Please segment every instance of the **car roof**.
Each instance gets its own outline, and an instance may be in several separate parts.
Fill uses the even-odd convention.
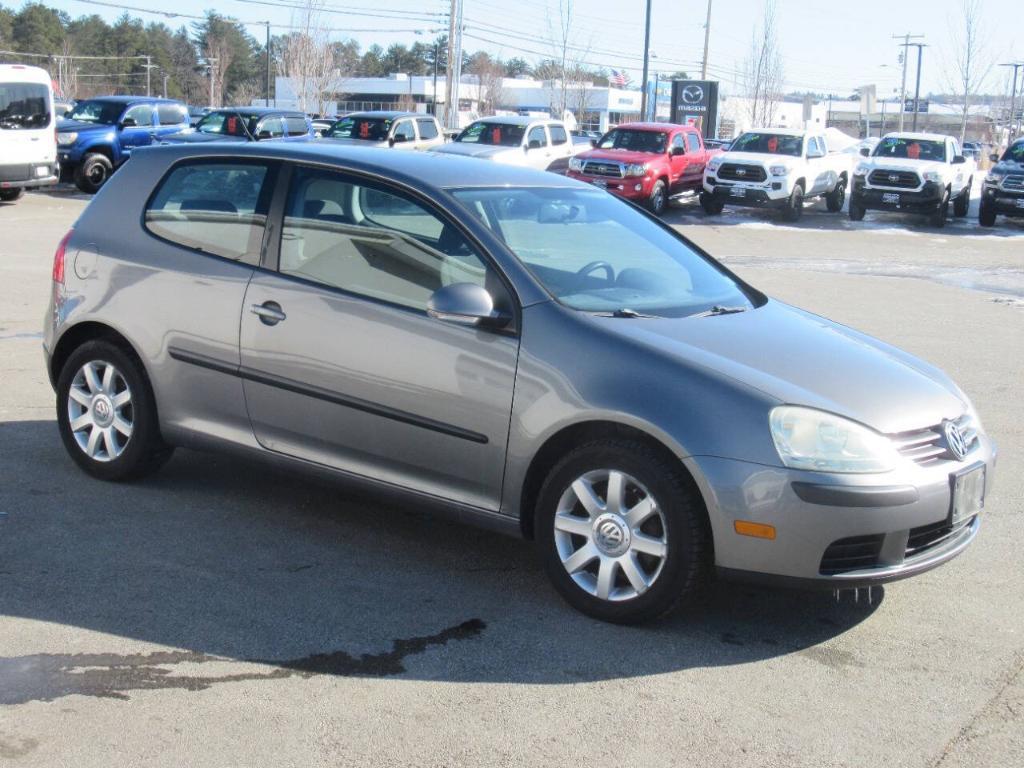
[[[263,116],[270,115],[276,115],[305,117],[305,113],[297,110],[291,110],[272,107],[258,106],[239,106],[235,107],[224,107],[213,109],[209,113],[226,112],[230,112],[242,114]]]
[[[407,117],[433,117],[424,113],[419,113],[404,111],[385,111],[363,111],[350,113],[338,118],[339,120],[349,118],[369,117],[385,119],[395,119]]]
[[[479,119],[473,122],[482,122],[490,124],[500,124],[524,126],[534,123],[552,123],[558,121],[545,117],[540,117],[518,116],[493,116]]]
[[[179,100],[133,95],[108,95],[106,96],[94,96],[80,101],[101,101],[127,104],[139,102],[175,104],[184,104]]]
[[[915,140],[940,141],[944,141],[949,137],[942,134],[919,132],[891,132],[886,134],[884,138],[895,138]]]
[[[744,131],[744,133],[771,133],[781,135],[796,136],[813,135],[817,135],[821,132],[800,128],[774,127],[764,127],[762,128],[752,128]]]
[[[212,142],[204,145],[187,144],[150,146],[138,150],[150,157],[157,153],[169,155],[172,162],[189,157],[261,158],[325,164],[381,177],[410,185],[426,192],[455,188],[478,187],[496,187],[593,188],[588,185],[558,174],[445,153],[431,152],[398,152],[388,149],[354,147],[331,142],[291,143],[257,142],[240,144]]]
[[[628,122],[618,124],[615,128],[627,128],[632,130],[655,131],[664,132],[688,128],[696,130],[693,126],[689,126],[664,122]]]

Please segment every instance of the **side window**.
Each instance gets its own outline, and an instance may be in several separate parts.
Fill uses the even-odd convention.
[[[436,124],[433,119],[426,118],[417,120],[420,138],[424,140],[434,139],[438,136],[438,132]]]
[[[671,149],[682,148],[685,150],[684,139],[684,134],[678,133],[673,136],[671,144]]]
[[[193,163],[176,166],[163,180],[147,206],[145,214],[145,227],[154,235],[182,246],[225,258],[253,264],[258,264],[272,185],[264,184],[269,170],[266,165],[251,163]]]
[[[556,146],[568,143],[568,136],[564,128],[559,125],[550,125],[551,143]]]
[[[291,116],[284,118],[288,133],[290,136],[307,135],[309,131],[305,118],[297,116]]]
[[[175,125],[188,122],[187,112],[184,106],[172,104],[160,104],[157,106],[158,118],[158,122],[162,125]]]
[[[488,273],[483,261],[457,228],[437,217],[433,212],[405,196],[329,171],[298,167],[293,174],[287,202],[281,240],[279,271],[332,287],[425,312],[430,296],[443,285],[468,282],[485,286]]]
[[[529,130],[527,139],[528,145],[531,148],[545,147],[548,144],[546,134],[543,126],[536,126]]]
[[[393,134],[393,138],[399,142],[405,141],[412,142],[416,139],[414,126],[412,120],[402,120],[397,122]]]
[[[123,116],[122,121],[134,120],[136,125],[140,127],[147,127],[152,125],[153,121],[153,106],[146,104],[131,106]]]
[[[280,138],[284,136],[284,122],[282,117],[269,117],[263,119],[259,124],[257,131],[257,138],[262,139]]]
[[[686,138],[687,142],[689,151],[694,152],[699,152],[701,147],[700,146],[700,139],[696,133],[687,133]]]

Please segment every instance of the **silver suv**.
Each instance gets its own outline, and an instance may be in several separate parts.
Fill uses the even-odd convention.
[[[458,158],[319,144],[163,147],[140,151],[94,199],[57,250],[44,341],[62,438],[74,462],[96,477],[115,481],[141,477],[167,462],[174,446],[226,449],[402,494],[410,502],[537,542],[554,585],[571,604],[597,618],[630,623],[657,616],[698,591],[710,573],[830,588],[873,584],[919,573],[957,556],[975,537],[996,454],[967,398],[941,371],[890,346],[762,295],[659,220],[589,185],[551,174]]]

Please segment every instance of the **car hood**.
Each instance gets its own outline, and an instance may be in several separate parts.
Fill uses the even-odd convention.
[[[361,139],[341,138],[323,136],[318,140],[320,141],[351,146],[358,146],[372,148],[376,148],[389,147],[388,140],[377,141],[373,141]]]
[[[992,170],[1002,173],[1019,173],[1024,172],[1024,162],[1018,162],[1011,160],[1003,160],[993,166]]]
[[[241,137],[205,133],[197,131],[185,131],[178,133],[169,135],[161,138],[161,143],[168,143],[172,144],[183,143],[233,142],[235,143],[249,141]]]
[[[664,153],[644,152],[616,149],[591,149],[580,153],[575,156],[581,160],[600,160],[628,164],[638,164],[649,163],[664,157]]]
[[[456,142],[452,142],[436,148],[432,151],[486,159],[493,159],[499,156],[513,153],[524,154],[521,148]]]
[[[864,159],[872,170],[881,170],[902,171],[914,173],[922,173],[932,171],[943,173],[950,167],[946,163],[929,160],[914,160],[906,158],[898,158],[872,157]]]
[[[732,151],[728,151],[719,155],[723,162],[738,162],[748,164],[765,166],[770,165],[789,165],[799,162],[800,158],[789,155],[756,153]]]
[[[608,320],[613,331],[689,365],[710,369],[763,392],[782,403],[800,405],[835,413],[890,434],[924,428],[961,415],[967,408],[966,398],[944,372],[896,348],[832,321],[770,299],[763,307],[736,314],[675,319],[645,318]]]
[[[58,132],[76,132],[80,133],[87,132],[106,132],[115,129],[114,125],[71,120],[66,118],[62,118],[57,121],[57,128]]]

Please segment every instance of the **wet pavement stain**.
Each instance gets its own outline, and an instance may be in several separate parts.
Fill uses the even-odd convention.
[[[404,659],[453,640],[466,640],[480,635],[487,625],[480,619],[472,619],[432,635],[394,640],[391,651],[353,656],[343,651],[315,654],[291,660],[254,659],[238,660],[191,651],[159,651],[146,654],[38,654],[0,659],[0,705],[15,705],[35,701],[50,701],[74,694],[127,700],[129,691],[177,689],[191,691],[201,691],[219,683],[282,679],[292,677],[308,678],[317,675],[385,677],[405,672]],[[272,665],[274,669],[264,672],[243,672],[219,675],[172,675],[173,666],[182,664],[241,663]]]

